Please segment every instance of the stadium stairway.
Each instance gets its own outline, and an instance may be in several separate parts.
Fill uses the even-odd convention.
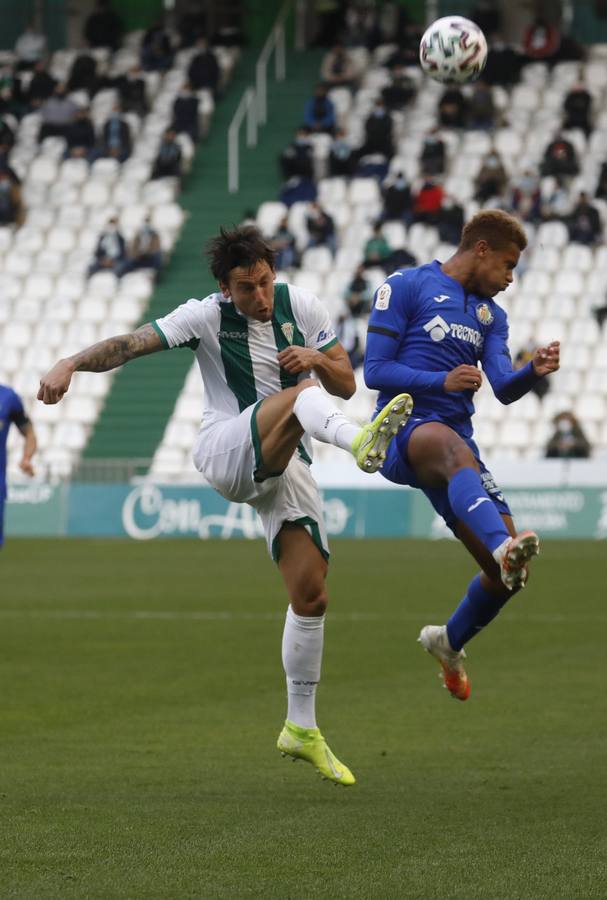
[[[241,131],[241,154],[240,191],[232,196],[227,191],[227,130],[245,88],[253,82],[259,50],[245,50],[237,66],[228,93],[217,105],[209,137],[197,150],[179,200],[187,215],[187,220],[142,321],[158,318],[192,296],[202,298],[216,288],[203,257],[203,247],[220,226],[238,224],[248,210],[255,210],[262,201],[276,198],[281,183],[277,159],[303,118],[304,105],[318,77],[322,51],[290,52],[287,59],[287,80],[281,83],[268,81],[268,123],[260,130],[257,147],[244,149],[244,127]],[[83,456],[85,461],[119,459],[151,459],[161,438],[192,361],[191,351],[185,349],[144,357],[118,371],[110,392]]]

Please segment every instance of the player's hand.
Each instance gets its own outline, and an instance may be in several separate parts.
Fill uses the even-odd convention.
[[[560,342],[554,341],[548,345],[537,349],[534,354],[532,363],[535,373],[539,376],[544,376],[558,370],[560,366]]]
[[[291,374],[297,375],[312,370],[317,363],[319,358],[319,351],[308,348],[297,346],[291,346],[277,354],[277,358],[280,366]]]
[[[37,399],[48,405],[58,403],[68,390],[73,372],[73,365],[67,360],[60,360],[48,373],[41,378]]]
[[[482,372],[475,366],[463,364],[448,372],[443,385],[446,392],[458,392],[468,390],[476,391],[481,387],[482,381]]]
[[[31,460],[27,458],[23,458],[19,464],[19,468],[20,468],[22,472],[30,477],[33,477],[35,473]]]

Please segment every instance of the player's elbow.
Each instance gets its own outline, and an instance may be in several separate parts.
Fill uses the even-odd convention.
[[[510,396],[504,391],[496,391],[495,394],[497,400],[504,405],[510,405],[515,399],[514,397]]]
[[[351,376],[348,380],[342,387],[342,392],[339,396],[344,400],[348,400],[352,398],[356,391],[356,384],[353,372]]]
[[[382,386],[380,376],[380,366],[371,360],[366,359],[364,366],[364,380],[367,387],[373,390],[381,390]]]

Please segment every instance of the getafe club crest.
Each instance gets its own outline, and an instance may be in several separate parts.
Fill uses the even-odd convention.
[[[291,346],[293,342],[294,332],[294,325],[290,322],[286,322],[281,325],[281,330],[286,339]]]
[[[494,316],[489,307],[487,303],[482,303],[476,307],[476,315],[478,320],[482,325],[487,326],[491,324],[494,318]]]

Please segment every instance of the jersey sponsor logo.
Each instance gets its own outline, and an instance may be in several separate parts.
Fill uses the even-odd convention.
[[[446,337],[449,332],[449,325],[442,317],[437,315],[430,320],[427,324],[423,326],[424,330],[428,333],[433,341],[438,342],[442,341]]]
[[[437,315],[430,320],[423,328],[429,335],[432,340],[436,342],[440,342],[449,334],[453,337],[471,344],[480,349],[482,347],[484,339],[480,332],[468,326],[457,323],[447,323],[443,317]]]
[[[247,333],[239,331],[220,331],[216,333],[218,338],[224,340],[230,340],[234,339],[239,340],[247,340]]]
[[[281,325],[281,330],[288,343],[292,346],[294,334],[294,324],[290,322],[286,322]]]
[[[487,326],[491,324],[494,320],[494,316],[490,308],[487,303],[481,303],[476,308],[476,316],[478,320],[482,325]]]
[[[450,299],[449,295],[446,295],[442,294],[438,296],[434,296],[433,299],[435,302],[440,303],[444,302],[446,300]]]
[[[335,333],[333,329],[331,329],[328,331],[324,330],[320,331],[315,342],[319,343],[335,337]]]
[[[392,289],[390,285],[385,282],[379,289],[377,295],[375,306],[376,309],[383,310],[388,310]]]

